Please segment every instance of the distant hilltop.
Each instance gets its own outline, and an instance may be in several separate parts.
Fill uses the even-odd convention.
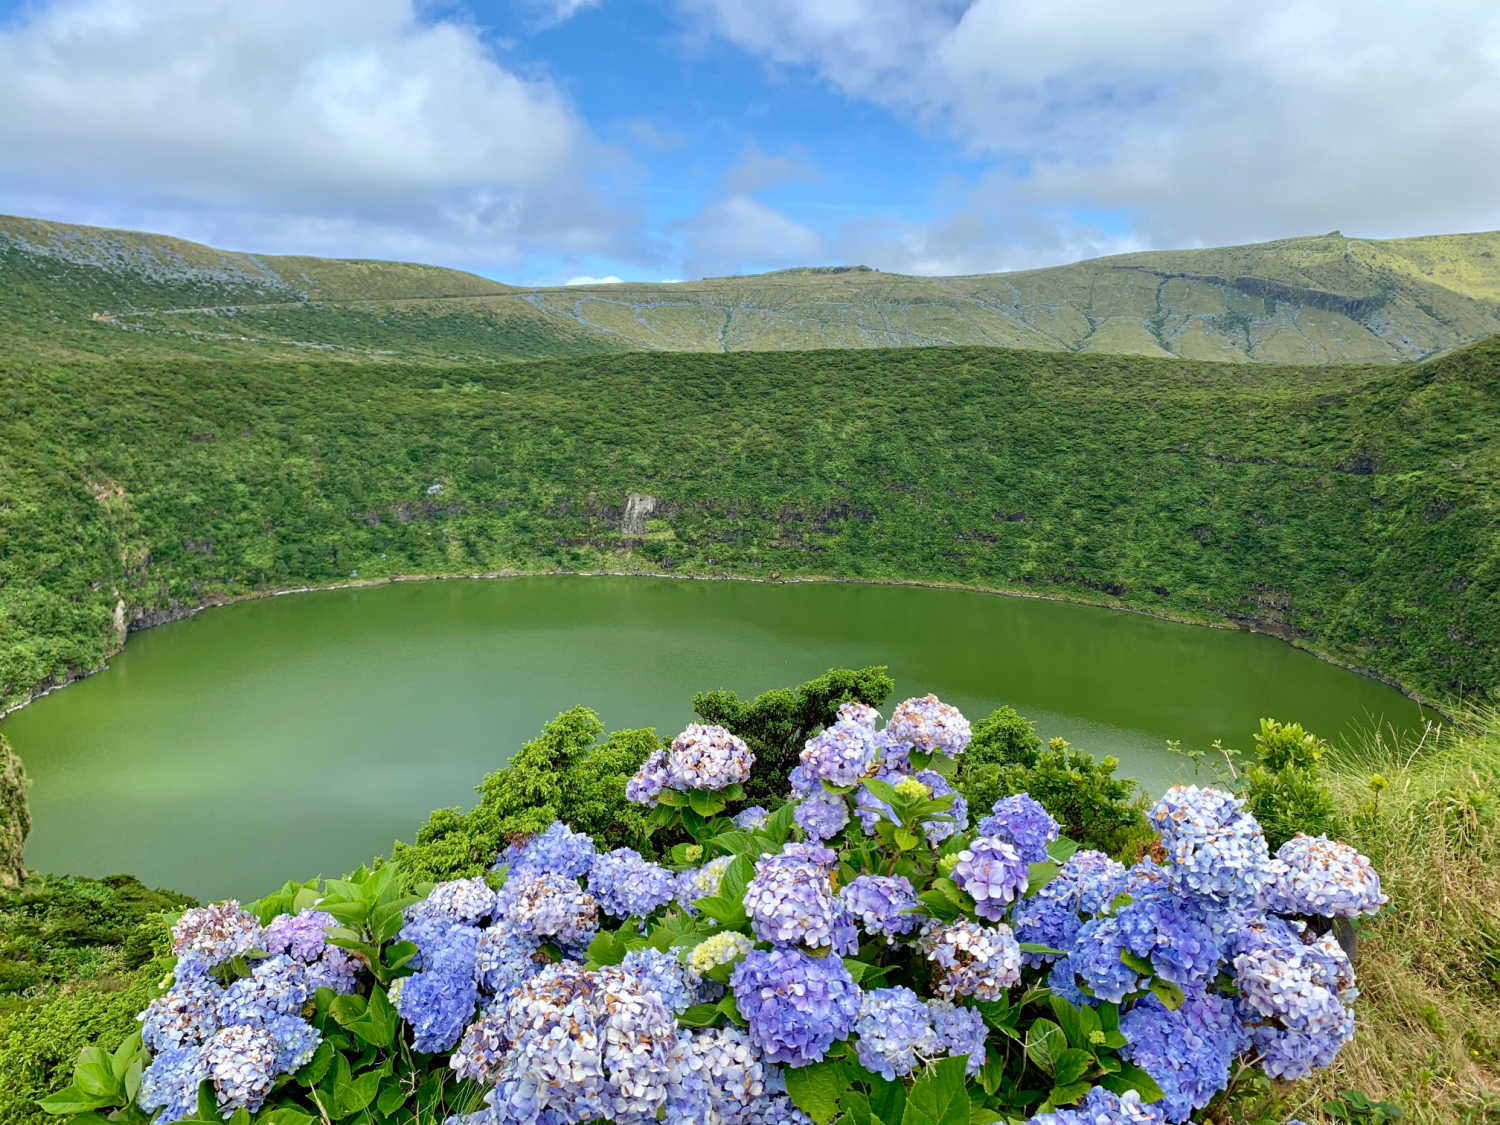
[[[893,275],[862,265],[827,265],[677,283],[518,288],[456,270],[416,264],[227,252],[161,235],[0,216],[0,320],[15,347],[100,355],[131,351],[294,355],[311,349],[367,358],[470,360],[653,350],[708,352],[958,345],[988,345],[1050,351],[1289,363],[1403,363],[1422,359],[1500,332],[1500,232],[1373,240],[1326,234],[1227,248],[1136,253],[1013,273],[944,277]]]

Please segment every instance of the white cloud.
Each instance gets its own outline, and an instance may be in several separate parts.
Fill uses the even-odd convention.
[[[562,254],[614,249],[635,220],[591,190],[587,172],[599,159],[598,147],[563,95],[550,82],[522,77],[502,66],[470,25],[425,19],[415,0],[259,0],[53,0],[0,31],[0,208],[51,204],[60,218],[89,213],[115,225],[147,226],[171,218],[173,232],[252,249],[371,254],[400,249],[448,261],[506,264],[537,243]]]
[[[611,275],[600,277],[594,277],[585,275],[573,277],[562,283],[566,286],[593,286],[623,284],[622,280],[619,276]]]
[[[572,18],[580,12],[599,6],[602,0],[533,0],[532,6],[541,10],[546,25],[550,26],[562,23]]]
[[[727,172],[725,180],[729,193],[735,195],[750,195],[766,188],[790,182],[804,182],[816,180],[820,174],[809,155],[799,149],[791,153],[772,155],[764,152],[751,140],[746,143],[734,165]]]
[[[731,194],[720,199],[688,220],[674,225],[673,230],[682,236],[686,271],[695,277],[817,263],[822,259],[826,249],[823,237],[778,211],[748,196]]]
[[[1136,236],[1158,244],[1231,241],[1331,229],[1374,235],[1500,227],[1500,147],[1491,140],[1500,114],[1500,9],[1490,0],[1454,0],[1418,8],[1402,0],[1270,0],[1258,5],[1207,5],[1179,0],[903,0],[759,0],[678,0],[705,28],[780,66],[806,67],[846,94],[887,106],[925,127],[944,129],[974,153],[1022,170],[1013,201],[1040,216],[1061,205],[1128,211],[1136,217]]]

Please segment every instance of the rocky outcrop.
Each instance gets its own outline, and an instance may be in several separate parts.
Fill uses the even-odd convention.
[[[0,890],[11,890],[19,886],[24,876],[24,849],[30,826],[30,817],[27,798],[30,782],[17,755],[13,752],[4,738],[0,735]]]
[[[659,502],[654,495],[647,493],[630,492],[627,498],[621,524],[621,531],[623,535],[639,536],[644,535],[646,518],[656,511]]]

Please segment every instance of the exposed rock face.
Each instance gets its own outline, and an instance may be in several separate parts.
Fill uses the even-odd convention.
[[[657,510],[658,501],[654,494],[631,492],[627,497],[621,525],[621,534],[639,536],[645,533],[645,519]]]
[[[0,735],[0,890],[14,889],[19,886],[24,875],[24,845],[30,829],[30,818],[27,798],[30,782],[17,755],[12,751],[4,738]]]
[[[116,636],[117,645],[123,646],[127,636],[127,627],[126,606],[123,599],[119,599],[113,612],[113,626]]]

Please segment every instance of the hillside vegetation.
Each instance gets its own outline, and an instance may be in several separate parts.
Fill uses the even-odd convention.
[[[0,324],[14,348],[49,357],[118,354],[302,357],[330,351],[372,359],[485,360],[656,350],[711,352],[962,345],[1276,363],[1411,362],[1500,332],[1500,232],[1378,241],[1331,234],[1240,247],[1133,254],[1020,273],[949,277],[913,277],[860,268],[822,268],[681,283],[518,289],[459,271],[419,265],[233,253],[157,235],[0,217]]]
[[[1269,630],[1432,695],[1500,695],[1500,339],[1419,365],[1291,368],[983,349],[861,351],[713,356],[642,354],[484,366],[125,359],[107,364],[9,360],[0,367],[0,696],[6,703],[103,661],[130,628],[254,590],[400,575],[555,569],[916,579],[1033,591]]]

